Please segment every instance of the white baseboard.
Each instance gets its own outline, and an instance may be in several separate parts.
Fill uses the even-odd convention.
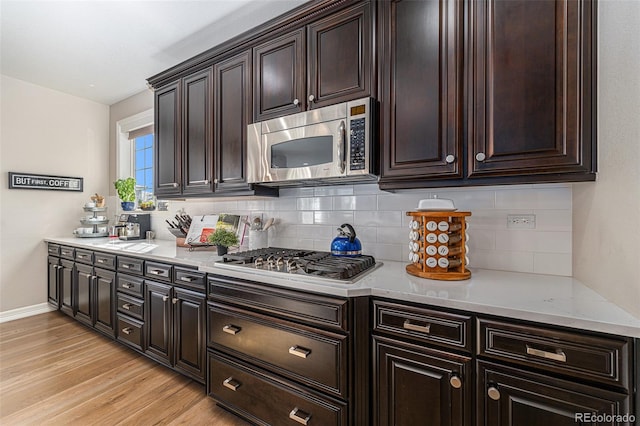
[[[55,310],[52,306],[47,303],[42,303],[40,304],[24,307],[2,312],[0,312],[0,323],[40,314],[50,312]]]

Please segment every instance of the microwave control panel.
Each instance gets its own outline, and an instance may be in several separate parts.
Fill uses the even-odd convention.
[[[349,170],[364,170],[366,166],[365,165],[366,156],[365,155],[365,134],[366,130],[365,123],[365,118],[361,118],[357,119],[350,120],[350,157]]]

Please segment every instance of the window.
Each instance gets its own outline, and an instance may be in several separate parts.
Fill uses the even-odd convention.
[[[154,179],[153,164],[154,136],[153,131],[153,110],[147,110],[133,116],[122,119],[116,123],[117,130],[116,179],[121,178],[134,177],[136,181],[137,197],[142,200],[150,199],[153,194]]]
[[[140,199],[147,199],[146,194],[153,195],[153,153],[154,137],[153,133],[147,133],[147,134],[136,136],[131,140],[133,145],[134,155],[133,154],[134,172],[134,176],[136,180],[136,189],[141,191]]]

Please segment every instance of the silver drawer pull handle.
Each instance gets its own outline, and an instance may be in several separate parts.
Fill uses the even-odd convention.
[[[561,362],[566,362],[566,354],[562,350],[558,349],[554,352],[550,352],[538,349],[533,348],[526,344],[526,354],[548,359],[549,359]]]
[[[169,296],[167,295],[163,295],[162,298],[163,302],[167,302],[169,300]]]
[[[106,260],[104,259],[97,259],[97,262],[101,264],[107,263],[106,262]]]
[[[305,412],[296,407],[289,414],[289,418],[299,423],[304,425],[308,425],[311,418],[311,414]]]
[[[241,330],[241,328],[233,325],[226,325],[222,328],[223,332],[233,335],[234,335],[240,332]]]
[[[122,284],[122,287],[128,289],[130,289],[134,287],[132,284],[126,282]]]
[[[223,381],[223,386],[233,391],[237,391],[237,390],[240,386],[240,382],[239,382],[235,380],[231,377],[230,377]]]
[[[172,298],[172,302],[173,304],[177,304],[178,303],[180,299],[178,298]]]
[[[197,278],[192,277],[188,276],[183,276],[179,278],[181,281],[190,282],[188,283],[195,281]]]
[[[403,324],[403,328],[405,329],[419,332],[430,333],[430,324],[428,323],[424,325],[420,325],[414,324],[408,319],[406,319]]]
[[[122,331],[123,333],[128,335],[132,333],[133,329],[130,327],[129,327],[122,329]]]
[[[128,303],[126,303],[122,305],[122,308],[126,310],[130,310],[130,309],[132,306],[132,304]]]
[[[162,270],[151,270],[148,272],[154,275],[162,275],[164,271]]]
[[[134,265],[127,264],[123,264],[120,266],[124,269],[129,269]]]
[[[288,353],[302,358],[306,358],[311,354],[311,350],[301,347],[296,345],[289,348]]]

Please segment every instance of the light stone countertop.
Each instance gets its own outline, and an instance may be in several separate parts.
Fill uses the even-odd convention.
[[[110,244],[108,238],[93,239],[64,237],[44,239],[49,242],[124,255],[197,267],[204,272],[239,278],[294,289],[344,297],[352,297],[369,295],[510,318],[533,321],[542,323],[640,338],[640,320],[606,299],[574,278],[545,275],[487,270],[471,268],[472,276],[468,281],[439,281],[415,277],[405,272],[406,263],[385,261],[382,266],[352,284],[307,282],[302,278],[285,274],[276,276],[226,269],[215,263],[221,259],[214,250],[197,249],[191,252],[184,248],[176,247],[174,241],[153,240],[154,247],[148,246],[145,240],[129,241],[127,246],[121,243]]]

